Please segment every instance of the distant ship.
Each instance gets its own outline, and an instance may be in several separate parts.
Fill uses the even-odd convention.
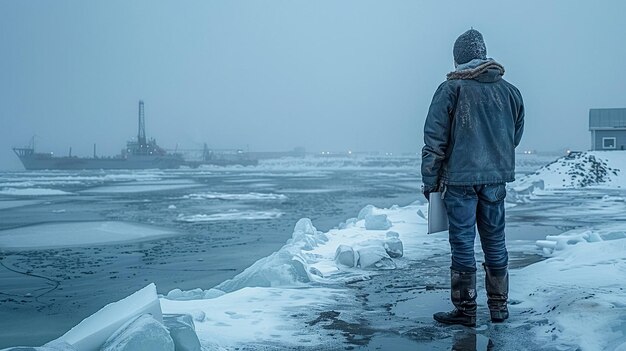
[[[145,132],[144,103],[139,100],[138,132],[137,140],[127,142],[126,148],[118,155],[111,157],[100,157],[96,156],[95,144],[93,157],[79,157],[71,155],[71,148],[69,156],[55,156],[51,153],[36,153],[33,141],[29,147],[21,148],[13,148],[13,150],[27,170],[77,170],[100,169],[169,169],[178,168],[186,163],[182,156],[176,153],[169,153],[157,145],[154,139],[147,140]]]

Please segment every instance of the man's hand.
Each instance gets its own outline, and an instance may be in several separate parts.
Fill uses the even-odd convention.
[[[431,185],[423,184],[422,187],[422,191],[427,201],[429,201],[429,197],[430,193],[434,192],[437,190],[437,186],[435,185]]]

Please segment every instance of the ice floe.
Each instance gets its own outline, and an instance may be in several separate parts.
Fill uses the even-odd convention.
[[[149,192],[166,191],[190,188],[202,186],[202,185],[189,180],[182,179],[174,180],[153,181],[120,183],[113,185],[102,186],[83,190],[82,193],[89,194],[119,194],[136,193]]]
[[[176,231],[153,226],[111,221],[52,223],[35,225],[4,230],[0,231],[0,248],[7,249],[38,249],[93,245],[102,245],[127,241],[148,240],[163,236],[178,235]]]
[[[207,199],[230,200],[241,200],[245,201],[264,200],[275,200],[284,201],[288,197],[282,194],[264,193],[256,193],[256,192],[236,194],[232,193],[202,192],[204,193],[195,193],[183,196],[184,199],[194,199],[198,200]]]
[[[0,191],[0,195],[15,196],[26,196],[30,197],[41,196],[50,196],[69,195],[73,195],[72,193],[56,189],[36,188],[2,188]]]
[[[4,200],[0,201],[0,210],[7,209],[15,208],[25,206],[33,205],[41,203],[43,201],[35,200]]]
[[[233,209],[227,212],[211,214],[199,214],[189,215],[179,214],[175,220],[181,222],[187,222],[191,223],[204,222],[225,221],[242,220],[265,220],[278,218],[282,216],[283,212],[276,210],[261,211],[241,210]]]

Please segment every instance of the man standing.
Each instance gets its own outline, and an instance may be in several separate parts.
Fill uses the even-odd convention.
[[[471,28],[456,39],[453,51],[455,70],[447,75],[447,80],[440,85],[435,93],[425,122],[421,172],[424,185],[423,191],[428,200],[430,192],[440,191],[445,205],[449,220],[449,239],[452,257],[451,270],[451,300],[455,308],[449,312],[434,313],[434,319],[440,323],[476,326],[476,265],[474,249],[475,231],[477,226],[484,255],[485,283],[492,322],[502,322],[509,317],[507,306],[508,290],[508,255],[505,242],[505,214],[504,199],[506,194],[505,183],[514,181],[515,148],[519,143],[523,132],[524,120],[524,109],[521,95],[518,89],[503,79],[504,67],[486,55],[486,47],[480,32]]]

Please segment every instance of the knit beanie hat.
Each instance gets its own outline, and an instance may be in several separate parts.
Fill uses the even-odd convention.
[[[463,64],[475,59],[486,59],[486,47],[481,33],[474,29],[470,29],[458,37],[454,44],[453,53],[455,64]]]

